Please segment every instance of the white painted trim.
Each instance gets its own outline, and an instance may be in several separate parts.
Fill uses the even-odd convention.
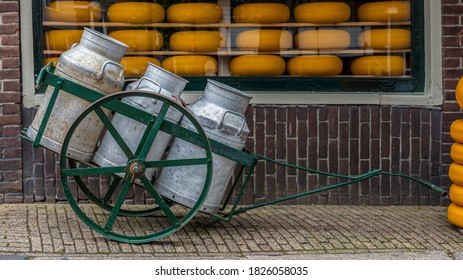
[[[22,83],[23,105],[24,107],[29,108],[40,104],[43,95],[35,94],[34,64],[33,45],[33,41],[32,6],[32,0],[20,0],[20,25],[21,47],[21,69]]]
[[[257,104],[277,105],[282,104],[296,105],[299,104],[355,104],[400,105],[437,106],[442,104],[443,100],[442,73],[442,55],[441,10],[441,0],[424,0],[425,6],[425,70],[425,88],[424,92],[404,93],[403,94],[343,92],[338,94],[334,93],[274,92],[263,93],[261,92],[246,92],[253,96],[252,103]],[[43,95],[34,94],[33,52],[33,48],[31,43],[33,39],[32,32],[32,12],[31,10],[32,0],[20,0],[21,16],[21,34],[22,72],[23,92],[24,98],[23,103],[25,107],[31,107],[39,105]],[[184,92],[181,97],[188,103],[195,101],[201,94],[201,92]]]

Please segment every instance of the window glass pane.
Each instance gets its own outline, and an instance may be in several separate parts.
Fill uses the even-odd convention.
[[[127,77],[143,75],[148,62],[160,65],[166,69],[190,80],[189,90],[201,90],[205,84],[207,77],[212,77],[245,90],[266,91],[295,91],[314,92],[321,91],[344,92],[369,91],[384,92],[406,92],[421,91],[423,86],[423,68],[418,66],[423,62],[423,1],[312,1],[308,0],[264,1],[225,0],[193,2],[163,0],[159,1],[133,1],[101,0],[97,1],[35,1],[37,13],[41,16],[35,26],[36,70],[50,61],[56,61],[62,53],[79,41],[83,27],[91,27],[129,45],[129,49],[122,61]]]

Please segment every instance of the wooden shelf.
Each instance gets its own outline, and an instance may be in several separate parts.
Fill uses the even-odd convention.
[[[140,24],[134,24],[111,22],[64,22],[44,21],[42,26],[53,27],[124,27],[137,28],[141,27],[160,28],[233,28],[264,27],[292,28],[315,27],[348,27],[377,26],[410,26],[411,22],[407,21],[384,23],[386,22],[354,22],[332,23],[321,24],[305,23],[293,23],[295,22],[272,24],[264,24],[242,23],[222,23],[200,24],[172,23],[162,23]]]
[[[253,55],[251,54],[267,54],[287,56],[302,55],[357,55],[355,56],[362,55],[387,54],[396,54],[411,53],[411,49],[389,50],[356,49],[348,49],[346,50],[325,51],[305,50],[286,50],[282,51],[262,52],[255,51],[249,50],[225,50],[214,52],[198,52],[172,51],[127,51],[125,55],[154,55],[162,56],[169,55],[201,55],[224,56]],[[44,55],[59,55],[63,53],[63,51],[51,50],[44,50]]]

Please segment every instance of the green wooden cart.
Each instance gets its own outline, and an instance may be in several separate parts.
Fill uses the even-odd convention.
[[[407,178],[447,197],[447,192],[436,185],[406,175],[374,170],[358,176],[349,176],[334,174],[276,161],[244,150],[237,150],[208,138],[200,124],[186,108],[175,101],[154,93],[140,90],[121,91],[107,96],[53,74],[55,68],[49,64],[42,69],[37,80],[37,85],[43,84],[54,87],[54,91],[35,139],[29,139],[24,130],[20,137],[31,142],[34,148],[40,147],[40,141],[46,127],[56,99],[61,90],[88,101],[92,104],[78,117],[69,129],[62,145],[59,164],[62,187],[67,200],[77,216],[93,230],[110,239],[121,242],[140,243],[157,240],[176,232],[189,222],[201,209],[211,186],[213,153],[217,154],[235,161],[239,166],[235,177],[224,198],[223,205],[218,213],[208,214],[213,221],[230,221],[233,216],[252,209],[314,194],[365,180],[380,175],[398,176]],[[339,183],[324,187],[253,205],[241,206],[240,202],[258,161],[268,161],[272,163],[313,173],[340,178]],[[101,167],[85,162],[80,162],[68,157],[69,145],[77,128],[89,114],[96,114],[124,152],[129,160],[125,166]],[[174,166],[203,166],[204,180],[201,194],[193,207],[185,207],[157,194],[151,178],[145,177],[145,169],[150,168],[166,168]],[[147,161],[146,157],[159,130],[204,149],[204,156],[197,158],[183,158],[167,160]],[[146,125],[146,129],[136,152],[131,151],[111,122],[104,110],[109,110],[123,115]],[[163,104],[160,113],[155,116],[122,102],[121,99],[129,96],[139,96],[156,99]],[[165,118],[167,111],[172,108],[180,112],[193,124],[195,131],[170,122]],[[151,199],[142,205],[132,205],[125,203],[134,188],[139,188]],[[107,184],[95,186],[92,182],[107,177]],[[78,203],[83,197],[93,205]]]

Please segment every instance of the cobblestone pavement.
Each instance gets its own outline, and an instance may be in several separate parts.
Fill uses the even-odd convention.
[[[199,213],[188,224],[178,231],[158,241],[142,244],[128,244],[111,241],[95,232],[79,220],[68,204],[2,204],[0,208],[0,259],[198,259],[299,259],[303,258],[310,259],[463,259],[463,233],[449,223],[446,217],[446,207],[422,206],[392,207],[340,206],[270,206],[252,210],[244,214],[235,216],[230,222],[220,222],[208,226],[210,217]]]

